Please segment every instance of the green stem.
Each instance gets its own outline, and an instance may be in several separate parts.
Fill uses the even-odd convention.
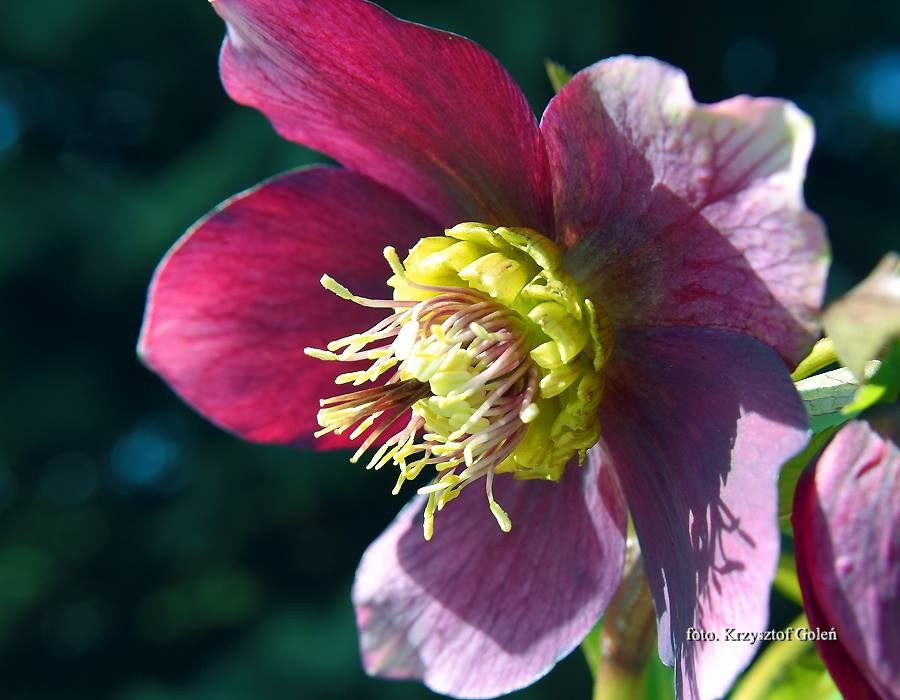
[[[656,633],[656,623],[651,594],[639,550],[627,563],[622,582],[607,610],[599,640],[599,660],[593,693],[593,700],[632,700],[643,695],[644,671],[655,645]]]
[[[771,643],[750,668],[736,687],[730,700],[764,700],[770,696],[772,688],[777,684],[780,676],[791,664],[811,650],[813,643],[807,640],[798,640],[794,634],[789,640]],[[808,627],[808,621],[805,614],[801,614],[789,626],[795,630]]]
[[[838,361],[833,341],[829,336],[821,339],[816,343],[808,356],[801,361],[791,375],[792,380],[796,382],[808,377],[827,366]]]

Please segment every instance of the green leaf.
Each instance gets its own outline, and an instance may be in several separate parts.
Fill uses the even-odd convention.
[[[548,77],[555,92],[559,93],[563,86],[572,78],[572,74],[561,64],[550,59],[545,59],[545,69]]]
[[[603,622],[602,617],[581,643],[581,648],[590,671],[592,679],[595,679],[600,660],[600,638]]]
[[[778,488],[779,492],[779,522],[780,528],[785,534],[792,535],[791,517],[794,494],[797,483],[804,469],[817,455],[837,430],[837,426],[832,426],[814,435],[810,442],[804,450],[785,464],[780,472]]]
[[[814,433],[821,432],[827,428],[841,424],[851,419],[856,414],[848,414],[844,408],[853,402],[859,388],[859,382],[853,373],[847,368],[840,368],[798,381],[795,385],[804,403]],[[873,376],[880,367],[880,362],[872,361],[866,367],[866,376]]]
[[[779,524],[782,532],[791,535],[790,515],[797,482],[806,466],[815,458],[840,425],[852,419],[857,413],[847,413],[845,409],[854,402],[860,391],[858,382],[854,375],[845,367],[797,381],[795,385],[809,417],[813,437],[804,450],[784,464],[779,475]],[[869,364],[869,370],[877,374],[878,362]]]
[[[885,355],[882,363],[870,380],[857,391],[852,401],[841,411],[850,418],[854,417],[876,403],[896,401],[900,392],[900,341],[896,341],[890,347]]]

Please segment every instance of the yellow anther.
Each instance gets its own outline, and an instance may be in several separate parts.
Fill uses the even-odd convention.
[[[460,495],[462,489],[465,484],[464,483],[446,490],[437,495],[437,510],[440,511],[450,502]]]
[[[429,381],[432,391],[435,395],[445,396],[453,391],[458,387],[463,385],[471,379],[471,374],[463,370],[457,370],[455,371],[440,371],[431,376]]]
[[[510,532],[512,527],[511,521],[508,515],[495,500],[491,499],[489,502],[489,506],[491,511],[503,532]]]
[[[371,427],[374,423],[376,416],[373,414],[364,419],[354,430],[349,437],[351,440],[355,439]]]
[[[432,324],[429,329],[433,337],[442,343],[449,345],[453,344],[447,337],[443,330],[442,326],[436,324]]]
[[[304,354],[316,359],[328,361],[338,360],[338,357],[335,353],[314,348],[308,347],[304,349]]]
[[[469,323],[469,328],[478,339],[485,341],[497,341],[502,339],[502,335],[496,332],[492,333],[488,332],[485,328],[476,322]]]
[[[391,269],[394,274],[402,278],[406,277],[406,272],[395,249],[391,245],[384,248],[383,254]]]
[[[320,278],[320,284],[326,289],[337,295],[339,297],[346,300],[354,300],[354,295],[345,287],[326,274]]]
[[[540,412],[539,406],[534,403],[530,403],[519,412],[519,417],[522,422],[526,424],[533,422],[536,419]]]
[[[425,495],[442,491],[449,488],[450,484],[442,481],[438,481],[433,483],[426,486],[421,487],[417,490],[417,494],[421,495]]]
[[[339,374],[334,381],[338,385],[351,383],[355,382],[359,377],[367,377],[368,371],[356,371],[352,372]]]
[[[434,515],[436,507],[436,501],[435,494],[429,494],[424,513],[424,521],[423,525],[424,537],[429,542],[433,537],[434,525]]]

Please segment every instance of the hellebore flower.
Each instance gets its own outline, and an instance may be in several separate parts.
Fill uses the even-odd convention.
[[[814,468],[805,472],[797,486],[792,517],[795,536],[798,575],[808,619],[812,628],[835,633],[836,639],[820,634],[814,641],[835,683],[845,697],[857,699],[900,698],[900,560],[900,451],[896,445],[897,425],[881,434],[864,422],[856,420],[843,427],[824,450]]]
[[[344,168],[316,167],[281,175],[224,203],[185,234],[159,266],[152,283],[139,348],[141,355],[185,400],[218,425],[252,441],[306,446],[321,427],[319,446],[344,448],[365,431],[376,452],[370,466],[392,462],[400,468],[398,487],[422,471],[434,478],[363,555],[353,591],[365,667],[373,675],[422,679],[435,691],[463,697],[492,697],[530,684],[579,643],[604,610],[620,581],[628,505],[643,549],[659,622],[659,652],[676,673],[682,697],[718,697],[753,655],[753,647],[686,640],[687,628],[764,630],[769,592],[777,560],[776,481],[779,466],[807,442],[807,417],[786,372],[810,345],[827,262],[823,227],[803,203],[802,182],[813,139],[811,121],[789,102],[739,97],[710,106],[694,103],[682,72],[654,60],[625,57],[602,61],[578,73],[550,103],[539,126],[519,88],[493,57],[465,38],[398,20],[377,6],[356,0],[213,0],[228,29],[219,66],[229,96],[264,112],[282,136],[328,154]],[[362,387],[334,397],[332,361],[360,361],[338,381]],[[389,262],[393,299],[385,299]]]

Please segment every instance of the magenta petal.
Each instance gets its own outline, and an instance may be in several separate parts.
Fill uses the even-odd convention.
[[[465,38],[399,20],[373,4],[359,0],[214,0],[214,8],[228,22],[228,36],[221,55],[221,77],[232,99],[262,110],[284,137],[312,147],[406,195],[446,227],[469,219],[501,225],[522,225],[548,231],[550,205],[546,158],[534,115],[517,85],[492,55]]]
[[[792,518],[796,541],[798,573],[811,626],[836,631],[838,639],[815,642],[836,684],[847,698],[900,698],[900,528],[900,452],[896,443],[872,430],[865,422],[853,422],[842,428],[822,454],[813,472],[807,472],[798,486]]]
[[[340,367],[304,356],[304,346],[322,347],[330,340],[365,330],[381,316],[323,290],[318,280],[325,271],[360,293],[385,297],[390,270],[380,253],[388,242],[403,250],[423,234],[433,233],[435,225],[407,200],[360,175],[332,168],[315,168],[282,175],[229,200],[183,235],[159,265],[150,288],[138,351],[147,365],[161,375],[181,397],[213,422],[248,439],[268,443],[295,443],[308,440],[315,429],[319,398],[340,393],[332,382]]]
[[[502,533],[488,508],[484,491],[473,484],[436,516],[434,539],[428,543],[423,539],[421,517],[423,498],[415,498],[366,552],[359,567],[353,591],[365,667],[369,673],[392,678],[418,678],[439,693],[468,698],[494,697],[532,684],[579,643],[604,611],[621,577],[626,519],[623,500],[614,476],[591,456],[584,467],[570,465],[561,483],[518,481],[504,474],[495,480],[494,495],[513,520],[511,533]]]
[[[659,650],[664,662],[676,664],[676,682],[682,698],[720,698],[756,652],[756,645],[724,641],[726,627],[750,633],[767,628],[769,593],[779,554],[779,535],[777,527],[777,476],[782,463],[804,446],[808,438],[806,414],[781,361],[768,347],[746,335],[718,330],[671,328],[621,332],[607,371],[608,389],[601,407],[602,439],[620,479],[640,541],[659,620]],[[691,627],[718,635],[719,642],[686,642],[686,632]]]
[[[811,120],[788,101],[739,97],[712,105],[695,104],[683,72],[652,59],[622,57],[597,63],[576,75],[549,105],[541,125],[551,164],[558,235],[569,248],[568,263],[619,327],[684,326],[716,327],[750,333],[773,347],[789,362],[799,361],[812,337],[827,266],[827,248],[821,221],[804,207],[802,182],[813,139]]]

